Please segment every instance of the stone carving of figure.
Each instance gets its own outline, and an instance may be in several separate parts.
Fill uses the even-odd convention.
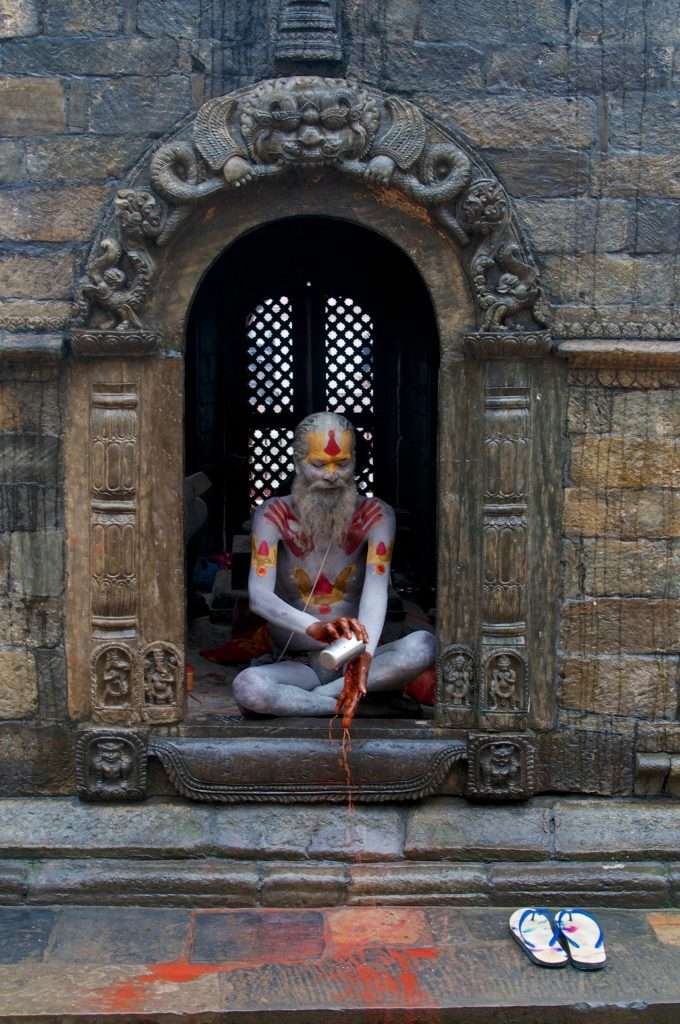
[[[145,700],[147,704],[160,705],[169,705],[175,703],[175,695],[177,668],[176,658],[174,652],[155,646],[146,656],[146,661],[144,678],[145,682]]]
[[[377,648],[385,619],[395,527],[394,511],[381,500],[359,497],[355,481],[354,427],[342,416],[321,412],[305,418],[295,430],[294,451],[296,474],[291,495],[267,501],[254,513],[249,591],[251,608],[269,623],[278,652],[273,663],[253,665],[240,672],[233,685],[238,704],[249,711],[276,715],[331,716],[340,712],[347,727],[364,691],[400,690],[435,661],[435,637],[422,630]],[[317,658],[325,646],[342,636],[366,640],[366,652],[350,662],[343,677],[322,668]]]
[[[470,658],[462,653],[458,653],[452,658],[447,659],[443,668],[445,702],[451,705],[463,707],[470,707],[474,673],[473,665]]]
[[[103,703],[116,705],[124,703],[129,693],[130,658],[123,650],[114,648],[105,652],[101,678]]]
[[[515,711],[518,707],[517,674],[508,655],[502,654],[495,660],[490,679],[489,693],[492,707],[497,710]]]
[[[94,764],[95,786],[100,789],[124,790],[133,765],[133,759],[129,748],[123,740],[108,738],[99,741],[96,745],[94,755]]]
[[[509,742],[500,741],[491,743],[482,751],[480,758],[480,773],[482,785],[490,789],[508,790],[519,779],[521,768],[520,752],[516,745]]]

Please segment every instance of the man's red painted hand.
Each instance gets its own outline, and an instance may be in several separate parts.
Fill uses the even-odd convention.
[[[357,619],[343,617],[329,621],[318,621],[307,627],[306,632],[310,637],[322,643],[329,644],[341,638],[353,639],[353,637],[368,644],[368,635],[366,629]]]
[[[367,682],[372,656],[366,652],[348,663],[345,668],[343,689],[338,697],[336,705],[336,713],[342,716],[342,723],[343,729],[349,729],[360,700],[367,692]]]

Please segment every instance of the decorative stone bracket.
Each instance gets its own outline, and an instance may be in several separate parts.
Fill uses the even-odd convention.
[[[233,94],[207,101],[191,123],[159,147],[114,199],[112,211],[99,234],[79,286],[72,342],[74,355],[149,355],[157,341],[148,308],[161,257],[182,224],[211,196],[244,188],[295,170],[314,172],[330,167],[360,180],[375,189],[394,188],[428,211],[436,225],[448,233],[463,250],[482,335],[490,335],[483,357],[493,348],[510,359],[519,346],[545,347],[540,330],[547,325],[548,310],[541,293],[538,273],[523,240],[508,197],[500,183],[462,141],[428,119],[414,104],[351,81],[310,76],[267,80]],[[500,341],[519,331],[524,340],[514,346]]]

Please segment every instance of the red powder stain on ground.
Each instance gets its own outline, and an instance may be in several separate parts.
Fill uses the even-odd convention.
[[[375,947],[370,958],[366,958],[357,950],[345,963],[350,965],[350,972],[338,972],[338,979],[342,981],[345,999],[351,1007],[359,1003],[367,1007],[397,1006],[404,1007],[428,1007],[433,1005],[432,995],[421,987],[416,970],[416,960],[421,959],[435,959],[440,953],[434,948],[403,949],[383,948],[377,957]]]
[[[223,972],[233,969],[231,964],[195,964],[182,960],[147,965],[144,973],[133,976],[125,982],[119,982],[99,989],[96,993],[96,1000],[104,1009],[121,1012],[131,1011],[143,1007],[146,990],[156,982],[188,983],[198,980],[208,974]]]

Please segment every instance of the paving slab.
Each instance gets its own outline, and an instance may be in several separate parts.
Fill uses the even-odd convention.
[[[329,1024],[370,1024],[583,1024],[584,1020],[605,1024],[676,1024],[680,1016],[680,911],[601,910],[596,913],[605,930],[609,964],[603,972],[547,971],[530,964],[506,931],[509,910],[480,907],[377,907],[172,911],[133,908],[0,908],[0,948],[7,952],[0,966],[0,1021],[51,1024],[113,1024],[187,1022],[194,1024]]]

